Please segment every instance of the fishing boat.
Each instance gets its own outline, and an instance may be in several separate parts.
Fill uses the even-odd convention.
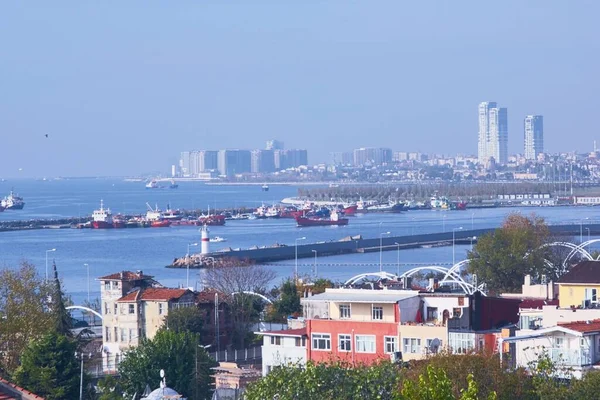
[[[171,180],[171,182],[169,186],[170,189],[177,189],[179,185],[173,180]]]
[[[101,200],[100,209],[93,211],[92,218],[92,227],[95,229],[108,229],[113,228],[113,220],[112,215],[109,209],[104,209],[103,204],[103,200]]]
[[[338,212],[334,210],[330,213],[329,217],[309,217],[301,216],[296,218],[296,222],[298,227],[323,226],[336,226],[347,225],[349,221],[347,218],[342,218]]]
[[[153,179],[146,184],[146,189],[156,189],[160,188],[160,187],[157,180]]]
[[[10,194],[2,199],[0,202],[0,206],[4,208],[6,210],[20,210],[24,208],[25,203],[23,200],[23,198],[17,195],[11,190]]]
[[[171,222],[167,220],[162,219],[160,220],[155,220],[150,222],[150,227],[156,228],[159,227],[169,227],[171,224]]]

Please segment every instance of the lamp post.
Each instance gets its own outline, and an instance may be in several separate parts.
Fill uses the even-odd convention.
[[[400,264],[400,244],[397,242],[395,242],[395,245],[397,245],[397,276],[399,276]]]
[[[81,360],[80,375],[80,381],[79,400],[83,400],[83,377],[84,359],[86,355],[91,359],[92,357],[92,353],[86,354],[82,352],[75,352],[75,358]]]
[[[380,272],[382,272],[382,241],[383,235],[388,235],[392,232],[387,231],[389,232],[386,232],[380,233]]]
[[[196,246],[199,244],[197,243],[188,243],[187,247],[186,260],[186,288],[189,288],[189,268],[191,260],[190,259],[190,247]]]
[[[453,255],[452,264],[454,267],[455,263],[455,232],[458,230],[462,230],[463,228],[464,227],[460,227],[456,228],[453,228],[452,232],[453,234],[453,238],[452,242],[453,248]]]
[[[87,297],[88,305],[89,307],[90,299],[90,288],[89,271],[89,264],[85,263],[83,264],[87,269]]]
[[[299,238],[296,238],[295,241],[295,278],[297,281],[298,277],[298,248],[297,250],[298,245],[298,241],[307,239],[305,238],[307,237],[303,237]]]
[[[587,217],[580,219],[580,244],[583,243],[583,221],[590,219]]]
[[[586,228],[588,227],[584,228],[587,230],[587,239],[589,242],[590,238],[590,228]]]
[[[312,251],[314,254],[314,270],[313,272],[316,277],[317,273],[317,250],[312,250]]]
[[[48,279],[48,253],[51,252],[55,252],[56,250],[56,248],[52,248],[54,249],[46,250],[45,257],[45,274],[46,282]]]

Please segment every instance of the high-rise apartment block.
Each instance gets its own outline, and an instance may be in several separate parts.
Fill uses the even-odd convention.
[[[494,158],[495,162],[501,164],[506,164],[508,160],[508,126],[507,109],[498,107],[496,102],[483,102],[479,104],[479,125],[478,148],[478,159],[480,163],[487,164],[490,158]]]
[[[524,124],[524,155],[527,160],[536,160],[539,154],[543,152],[543,116],[539,115],[529,115],[525,117]]]
[[[251,150],[251,173],[270,173],[275,171],[275,163],[274,150]]]
[[[284,148],[284,142],[277,140],[273,140],[275,139],[271,140],[268,140],[266,143],[266,150],[283,150]]]
[[[238,174],[247,173],[251,172],[251,154],[249,150],[244,150],[234,149],[232,150],[219,150],[218,155],[218,170],[220,175],[227,176],[232,176]]]
[[[354,166],[362,166],[367,164],[378,165],[390,163],[392,160],[392,150],[388,148],[361,148],[353,150],[353,162]]]

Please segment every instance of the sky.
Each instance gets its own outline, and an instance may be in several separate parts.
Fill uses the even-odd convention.
[[[552,153],[564,151],[591,151],[594,139],[600,139],[598,128],[600,52],[600,1],[510,0],[499,2],[474,1],[320,0],[284,1],[279,0],[81,1],[0,2],[0,177],[132,175],[153,171],[167,172],[183,150],[233,148],[263,148],[267,139],[283,140],[287,148],[308,148],[310,163],[327,162],[331,153],[361,147],[389,147],[394,150],[449,154],[475,154],[477,149],[477,106],[480,101],[495,101],[509,112],[509,153],[523,152],[523,117],[528,114],[544,115],[545,151]]]

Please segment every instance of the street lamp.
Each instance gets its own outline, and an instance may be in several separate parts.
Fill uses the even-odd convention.
[[[56,250],[56,248],[52,248],[54,249],[46,250],[45,259],[45,272],[46,282],[48,279],[48,253],[51,252],[55,252]]]
[[[458,230],[462,230],[463,228],[464,227],[459,227],[457,228],[453,228],[452,232],[453,234],[452,244],[453,246],[453,259],[452,264],[454,267],[455,263],[455,232]]]
[[[198,246],[198,243],[188,243],[187,247],[186,260],[186,267],[187,271],[186,276],[186,288],[189,288],[189,269],[191,260],[190,259],[190,247],[197,246]]]
[[[307,237],[303,237],[299,238],[296,238],[295,241],[295,278],[297,281],[298,277],[298,251],[297,247],[298,245],[298,241],[307,239],[305,238]]]
[[[83,264],[87,269],[87,297],[88,305],[89,307],[90,299],[90,288],[89,271],[89,264],[85,263]]]
[[[317,250],[312,250],[312,251],[314,254],[314,272],[313,272],[316,277],[317,273]]]
[[[397,245],[397,276],[399,276],[400,264],[400,244],[397,242],[395,242],[395,245]]]
[[[92,357],[92,353],[86,354],[82,352],[75,352],[75,358],[81,360],[80,378],[80,382],[79,399],[83,400],[83,375],[84,359],[86,355],[87,355],[90,360]]]
[[[386,232],[380,233],[380,272],[382,272],[382,241],[383,235],[388,235],[392,233],[388,231],[389,232]]]
[[[583,221],[590,219],[587,217],[580,219],[580,243],[583,243]]]

